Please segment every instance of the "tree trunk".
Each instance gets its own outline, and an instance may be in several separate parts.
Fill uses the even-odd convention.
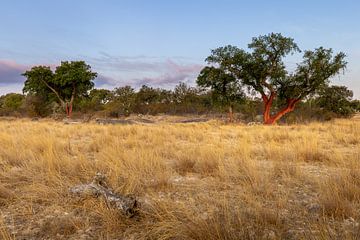
[[[233,122],[234,121],[233,112],[233,107],[234,106],[230,105],[228,111],[229,109],[229,122]]]
[[[264,123],[267,123],[271,117],[271,107],[274,99],[276,95],[273,91],[270,96],[271,97],[267,97],[264,93],[262,96],[264,103],[264,110],[263,117]]]
[[[71,102],[70,103],[66,102],[65,106],[65,110],[67,118],[71,118],[72,114],[72,112],[73,106]]]
[[[66,103],[65,106],[66,116],[69,117],[69,112],[68,103]]]
[[[73,104],[71,103],[70,102],[69,109],[68,117],[71,118],[72,116]]]
[[[64,107],[65,107],[65,103],[61,98],[58,92],[45,81],[46,80],[41,79],[42,82],[54,93],[60,102],[60,104]]]
[[[71,118],[72,116],[73,104],[75,96],[76,90],[75,86],[73,84],[73,89],[69,105],[68,118]]]
[[[281,117],[290,112],[294,110],[295,106],[295,104],[301,99],[288,99],[287,102],[287,106],[282,109],[276,114],[274,116],[268,115],[268,118],[266,118],[266,121],[264,116],[264,124],[271,125],[278,121]],[[265,115],[265,110],[264,113]]]

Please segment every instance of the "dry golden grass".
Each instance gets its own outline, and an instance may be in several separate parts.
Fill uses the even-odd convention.
[[[225,125],[219,122],[178,124],[162,122],[157,124],[103,126],[92,124],[65,125],[61,123],[49,121],[32,122],[27,120],[0,121],[0,238],[7,239],[358,239],[360,235],[360,120],[354,119],[304,125],[282,126],[257,126]],[[80,183],[88,183],[97,172],[106,173],[109,185],[117,192],[124,194],[135,194],[142,203],[139,216],[128,220],[122,216],[100,199],[76,199],[69,195],[69,188]]]

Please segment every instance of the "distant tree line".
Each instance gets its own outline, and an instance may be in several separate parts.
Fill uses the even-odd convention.
[[[202,69],[196,81],[197,86],[193,87],[181,82],[171,90],[153,87],[145,85],[136,90],[130,86],[121,86],[111,90],[94,88],[94,80],[98,75],[83,61],[62,62],[53,72],[49,66],[36,66],[23,73],[26,78],[22,94],[12,93],[0,96],[0,116],[55,117],[71,117],[74,111],[76,115],[98,115],[104,117],[120,117],[132,114],[154,115],[159,114],[216,114],[221,115],[228,114],[229,120],[240,119],[246,121],[262,121],[266,124],[272,124],[278,121],[296,122],[314,120],[326,120],[336,117],[348,117],[360,110],[360,101],[352,99],[353,95],[352,91],[343,86],[330,86],[330,79],[346,68],[345,53],[333,54],[331,49],[318,48],[313,51],[304,51],[303,61],[297,65],[297,69],[292,73],[287,72],[283,60],[286,55],[300,51],[293,39],[284,37],[280,34],[273,33],[252,39],[248,51],[230,45],[212,50],[211,54],[206,60],[209,65]],[[294,111],[296,105],[298,110]]]
[[[172,90],[151,87],[144,85],[140,89],[136,90],[130,86],[119,87],[112,90],[94,88],[74,100],[74,111],[77,116],[86,115],[96,115],[100,117],[105,117],[114,118],[128,116],[131,114],[154,115],[161,114],[178,115],[191,114],[209,114],[223,116],[228,115],[228,107],[227,102],[219,98],[218,93],[198,87],[193,87],[189,86],[184,83],[180,83]],[[352,100],[352,91],[348,90],[345,86],[330,86],[322,91],[318,94],[311,97],[300,103],[297,110],[286,116],[282,121],[291,122],[301,122],[315,120],[329,120],[335,117],[351,117],[356,111],[360,111],[360,100]],[[55,98],[46,95],[9,93],[0,97],[0,115],[5,116],[28,117],[62,117],[67,113]],[[239,99],[231,104],[232,110],[234,115],[231,120],[235,118],[245,121],[260,121],[259,117],[263,111],[263,103],[261,98],[244,95]]]

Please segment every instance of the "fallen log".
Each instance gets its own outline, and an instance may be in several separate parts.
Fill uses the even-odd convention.
[[[115,194],[112,189],[108,187],[106,182],[106,178],[102,173],[97,173],[91,183],[78,185],[70,188],[70,193],[78,196],[85,197],[89,196],[96,197],[104,197],[105,200],[109,207],[112,207],[117,209],[126,216],[130,218],[137,214],[138,206],[138,202],[134,196],[128,195],[124,196],[119,194]]]
[[[95,120],[97,124],[104,125],[111,124],[115,125],[116,124],[124,124],[122,125],[130,124],[134,124],[135,122],[131,120],[121,119],[97,119]]]
[[[210,119],[199,118],[196,118],[192,119],[186,119],[177,121],[177,123],[195,123],[204,122],[208,122],[209,120]]]

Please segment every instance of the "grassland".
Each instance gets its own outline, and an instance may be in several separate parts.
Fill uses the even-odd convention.
[[[0,238],[7,239],[360,239],[360,119],[352,119],[304,125],[276,126],[247,126],[217,122],[177,124],[169,123],[103,126],[89,123],[69,125],[50,121],[33,122],[28,120],[0,121]],[[97,172],[105,173],[110,186],[118,193],[136,195],[141,203],[139,215],[129,219],[107,206],[103,200],[94,198],[78,199],[69,195],[69,188],[77,184],[89,182]]]

